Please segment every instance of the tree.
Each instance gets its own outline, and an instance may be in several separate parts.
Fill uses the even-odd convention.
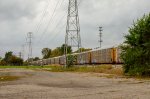
[[[64,54],[64,50],[66,50],[65,47],[66,49],[66,44],[63,44],[61,47],[61,54],[63,55]],[[71,46],[67,46],[67,54],[71,54],[72,53],[72,49]]]
[[[13,55],[13,56],[10,57],[9,61],[10,65],[20,66],[23,65],[23,59],[20,58]]]
[[[92,50],[93,49],[87,48],[88,49],[84,48],[80,48],[79,50],[75,51],[75,53],[84,52]]]
[[[6,65],[22,65],[23,63],[23,59],[20,58],[12,54],[14,53],[10,51],[11,52],[6,52],[5,55],[4,59],[1,61],[1,64]]]
[[[39,57],[35,57],[34,59],[33,57],[33,61],[36,61],[41,59]]]
[[[4,66],[8,64],[3,60],[1,60],[0,63],[1,66]]]
[[[59,56],[64,55],[64,53],[66,46],[64,43],[61,47],[57,47],[56,49],[52,50],[51,57],[55,57]],[[67,49],[67,54],[71,54],[72,53],[72,49],[71,46],[68,46]]]
[[[43,59],[46,59],[50,57],[51,55],[51,49],[47,48],[43,48],[42,51]]]
[[[2,61],[2,59],[4,58],[0,57],[0,61]]]
[[[9,51],[10,52],[6,52],[5,55],[4,59],[2,60],[4,61],[8,64],[11,64],[10,60],[13,55],[13,52]]]
[[[72,55],[68,55],[67,58],[67,68],[69,68],[73,66],[74,65],[75,57]]]
[[[8,63],[9,63],[10,58],[13,56],[13,52],[10,51],[5,53],[4,61]]]
[[[126,45],[122,46],[122,52],[121,56],[124,62],[124,72],[129,74],[132,75],[150,75],[150,14],[146,15],[145,15],[140,19],[138,19],[136,23],[134,23],[132,27],[129,30],[129,34],[125,36],[126,39],[125,44]]]
[[[61,49],[62,48],[58,47],[52,51],[52,56],[50,57],[55,57],[63,55],[61,53]]]
[[[43,48],[42,51],[43,59],[46,59],[51,57],[55,57],[59,56],[64,55],[64,51],[66,46],[64,43],[61,47],[58,47],[53,50],[52,50],[48,48]],[[72,53],[72,49],[71,46],[68,46],[67,49],[67,54],[71,54]]]

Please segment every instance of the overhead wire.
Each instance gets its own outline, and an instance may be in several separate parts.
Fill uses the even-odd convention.
[[[62,23],[63,20],[66,15],[66,12],[59,20],[54,28],[50,31],[49,32],[49,36],[51,32],[52,33],[56,33],[53,35],[55,38],[58,32],[56,32],[61,24],[62,25],[63,25],[64,28],[64,25],[59,23]],[[62,30],[62,29],[63,28],[59,29]],[[51,34],[51,36],[52,36],[52,35]]]
[[[42,34],[38,42],[39,44],[40,42],[47,31],[47,30],[49,26],[52,22],[52,20],[54,16],[58,6],[60,2],[60,1],[61,0],[57,1],[57,3],[55,7],[51,17],[49,21],[48,22],[47,26],[46,27],[42,33]],[[62,0],[61,4],[62,4],[64,0]]]
[[[50,31],[50,33],[54,33],[56,34],[54,36],[55,38],[58,32],[55,33],[55,31],[55,30],[58,30],[58,27],[63,24],[60,24],[63,20],[66,15],[67,14],[64,14],[57,23],[55,27]],[[62,29],[63,28],[59,29],[62,30]],[[64,28],[64,25],[63,26]]]
[[[60,31],[56,32],[53,38],[52,37],[50,41],[54,40],[54,38],[56,38],[58,34],[62,31],[62,28],[66,29],[64,27],[66,26],[66,22],[60,29]],[[61,21],[65,16],[65,14],[60,20],[54,29],[53,30],[57,29],[57,25],[59,25],[59,24]],[[82,0],[80,0],[78,4],[79,7],[82,2]],[[66,10],[66,12],[67,12],[67,11]]]
[[[44,9],[43,9],[41,18],[37,25],[36,24],[35,32],[33,33],[38,33],[40,29],[42,22],[44,19],[46,15],[46,11],[48,8],[50,4],[51,0],[48,0],[47,5]]]
[[[52,15],[49,21],[47,26],[42,34],[42,35],[39,41],[37,42],[40,43],[40,42],[42,39],[42,38],[47,31],[47,30],[49,26],[51,22],[52,24],[52,20],[54,22],[52,19],[55,14],[55,12],[60,2],[58,1],[56,5]],[[65,30],[64,26],[65,28],[66,24],[67,23],[63,24],[59,31],[55,33],[54,37],[50,39],[52,40],[49,41],[51,41],[58,36],[58,34],[62,31],[63,27]],[[65,16],[64,14],[64,16],[60,18],[60,19],[53,30],[50,31],[53,32],[55,31],[55,29],[59,30],[58,29],[57,27],[61,24],[60,23]],[[78,6],[80,6],[82,2],[82,0],[80,0],[78,4]],[[62,0],[61,4],[60,7],[64,1],[65,0]],[[67,10],[66,9],[66,11],[67,11]]]
[[[47,4],[43,10],[42,9],[42,13],[39,21],[36,25],[34,30],[34,34],[35,32],[37,34],[39,31],[41,27],[43,21],[46,15],[47,11],[48,7],[49,8],[51,1],[52,0],[47,0],[46,4],[47,2]],[[26,41],[27,43],[27,38]],[[33,43],[33,45],[34,45],[34,44]]]
[[[52,38],[51,39],[49,42],[54,40],[63,29],[65,29],[66,23],[62,25],[62,28],[61,26],[59,31],[55,33],[54,37]]]

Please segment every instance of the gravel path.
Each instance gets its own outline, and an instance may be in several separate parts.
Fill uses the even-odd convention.
[[[150,81],[148,80],[140,80],[121,78],[115,78],[99,77],[103,75],[103,74],[80,73],[56,73],[44,71],[38,71],[22,69],[1,69],[0,72],[0,76],[3,75],[7,75],[22,76],[22,78],[18,80],[9,82],[0,82],[0,99],[150,99]]]

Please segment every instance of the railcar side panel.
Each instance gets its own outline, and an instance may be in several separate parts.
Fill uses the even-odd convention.
[[[60,59],[60,65],[64,65],[65,63],[65,56],[61,56]]]
[[[51,64],[55,64],[55,62],[54,58],[51,58]]]
[[[118,47],[116,49],[116,63],[120,63],[118,64],[123,63],[122,59],[121,58],[121,49],[122,48]]]
[[[93,51],[91,53],[91,62],[94,64],[101,64],[108,63],[112,63],[112,48],[108,48],[110,49],[105,49]]]
[[[54,58],[55,62],[54,64],[60,64],[60,62],[59,57],[55,57],[57,58]]]

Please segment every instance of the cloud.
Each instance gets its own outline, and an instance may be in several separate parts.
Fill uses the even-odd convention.
[[[132,24],[133,20],[135,20],[140,17],[149,12],[150,8],[149,9],[150,3],[150,1],[146,0],[141,0],[137,2],[137,0],[90,0],[86,2],[84,2],[84,6],[83,4],[80,11],[80,18],[82,33],[84,30],[84,35],[81,36],[84,37],[85,41],[87,41],[87,45],[90,47],[98,46],[98,26],[102,26],[104,30],[103,33],[103,46],[111,46],[122,43],[124,40],[123,35],[124,37],[124,34],[128,33],[128,29]],[[89,37],[91,37],[91,41],[90,42]]]
[[[48,2],[45,0],[0,0],[0,28],[1,26],[0,32],[1,36],[0,37],[0,55],[4,55],[5,52],[10,50],[16,53],[22,50],[21,46],[26,43],[26,36],[28,32],[34,32],[33,41],[33,56],[41,56],[41,49],[45,47],[54,48],[64,43],[66,26],[67,10],[68,0],[51,0],[48,7]],[[122,43],[124,40],[123,36],[128,33],[128,28],[132,25],[133,21],[141,17],[145,14],[149,13],[150,9],[150,0],[138,0],[140,1],[134,0],[82,0],[79,9],[80,24],[81,28],[81,33],[82,43],[83,47],[94,48],[99,46],[98,39],[99,39],[98,34],[99,33],[98,29],[99,25],[103,27],[103,47],[109,46],[108,47],[116,45]],[[37,28],[37,24],[39,23],[42,16],[42,12],[47,6],[47,9],[44,18],[41,23],[40,28]],[[57,10],[54,12],[55,7],[58,2]],[[26,55],[28,50],[26,45]],[[48,23],[50,23],[47,29],[46,28]],[[39,29],[39,32],[34,30]]]

